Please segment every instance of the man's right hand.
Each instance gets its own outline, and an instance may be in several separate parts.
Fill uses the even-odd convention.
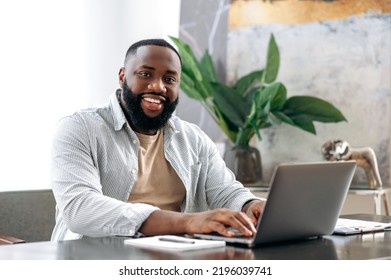
[[[230,237],[236,234],[229,228],[233,228],[241,232],[245,236],[251,236],[255,234],[256,230],[250,218],[246,214],[242,212],[225,209],[216,209],[208,211],[197,213],[192,214],[187,223],[188,228],[187,231],[188,234],[201,233],[205,233],[216,232],[222,235]]]
[[[216,232],[222,235],[230,237],[236,234],[228,228],[236,229],[245,236],[251,236],[255,234],[256,230],[250,218],[245,213],[226,209],[216,209],[208,211],[196,213],[180,213],[162,210],[158,210],[152,213],[144,222],[139,231],[146,235],[173,234],[184,234],[207,233]]]

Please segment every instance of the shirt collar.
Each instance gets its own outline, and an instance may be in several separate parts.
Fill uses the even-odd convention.
[[[110,97],[110,106],[112,109],[113,113],[114,127],[116,131],[117,131],[121,130],[125,123],[126,124],[127,122],[126,118],[125,116],[120,105],[119,100],[121,90],[119,89],[117,89]]]

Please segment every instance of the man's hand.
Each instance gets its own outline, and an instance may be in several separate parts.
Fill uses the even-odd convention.
[[[249,216],[242,212],[225,209],[216,209],[208,211],[196,213],[181,213],[170,211],[158,210],[152,213],[145,221],[139,230],[142,233],[146,235],[173,234],[184,234],[207,233],[216,232],[222,235],[230,237],[236,234],[228,228],[234,228],[246,236],[252,236],[256,231],[253,223]]]
[[[235,235],[231,228],[235,229],[242,233],[245,236],[252,236],[256,231],[254,225],[249,217],[245,213],[231,210],[227,209],[216,209],[209,211],[191,214],[191,216],[188,221],[187,226],[188,227],[187,232],[188,234],[201,233],[205,233],[216,232],[222,235],[230,237]]]
[[[254,226],[255,225],[256,225],[263,211],[265,204],[266,201],[264,200],[260,200],[256,199],[248,202],[243,206],[242,211],[243,212],[250,218]]]

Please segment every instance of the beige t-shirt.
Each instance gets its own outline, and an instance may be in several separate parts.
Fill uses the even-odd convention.
[[[154,135],[148,135],[137,133],[136,134],[140,142],[140,146],[138,156],[138,174],[137,179],[129,196],[128,201],[134,203],[146,203],[160,208],[160,209],[176,211],[180,212],[182,203],[185,197],[186,192],[183,183],[178,176],[168,161],[164,157],[164,139],[162,130],[160,130]]]

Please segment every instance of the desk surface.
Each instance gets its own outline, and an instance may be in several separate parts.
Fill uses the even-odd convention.
[[[389,185],[385,185],[380,188],[376,189],[377,188],[371,188],[367,185],[352,185],[349,189],[349,193],[362,194],[366,194],[383,193],[381,192],[386,193],[391,192],[391,186]],[[269,192],[271,186],[267,183],[259,182],[258,183],[248,184],[244,184],[250,191],[255,192]]]
[[[351,259],[355,260],[366,259],[391,259],[391,231],[351,236],[326,236],[316,239],[263,246],[251,249],[238,247],[228,246],[222,248],[199,250],[179,253],[175,252],[158,251],[133,247],[123,243],[126,238],[120,237],[92,238],[77,240],[57,242],[41,242],[7,245],[0,246],[0,259],[7,260],[17,259],[22,260],[38,259],[39,260],[62,259],[93,260],[122,260],[126,259],[149,260],[153,259],[176,260],[182,259],[187,260],[199,260],[250,259],[287,260],[291,259],[304,260],[320,260]],[[346,215],[342,217],[349,218],[362,219],[383,222],[391,222],[391,216],[360,214],[356,215]]]

